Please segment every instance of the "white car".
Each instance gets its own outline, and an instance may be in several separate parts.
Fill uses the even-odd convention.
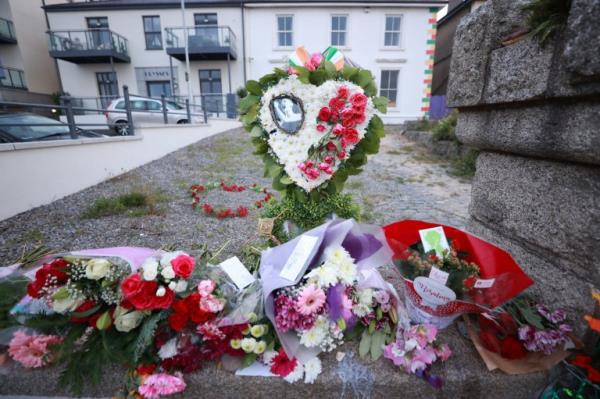
[[[164,120],[161,101],[156,99],[130,96],[130,101],[131,113],[134,125],[139,125],[140,123],[163,124]],[[107,108],[105,114],[108,125],[113,125],[117,134],[124,135],[128,135],[128,123],[125,105],[125,99],[121,97],[112,101]],[[196,115],[191,115],[191,121],[188,121],[187,112],[184,107],[172,101],[166,101],[167,115],[168,124],[203,123],[203,117]],[[115,110],[123,112],[109,112]]]

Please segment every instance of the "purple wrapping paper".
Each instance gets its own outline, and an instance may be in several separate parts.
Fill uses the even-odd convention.
[[[300,239],[300,236],[278,247],[270,248],[263,252],[259,271],[262,283],[266,315],[275,327],[274,306],[274,291],[284,287],[296,285],[310,269],[321,264],[324,260],[326,248],[333,246],[343,246],[355,260],[358,267],[360,279],[359,283],[364,288],[372,288],[387,289],[399,300],[397,293],[389,284],[385,282],[377,270],[378,267],[391,262],[392,253],[387,244],[382,229],[378,227],[358,224],[353,220],[335,219],[303,234],[317,237],[317,242],[295,281],[290,281],[280,276],[281,271]],[[284,349],[289,357],[295,357],[301,362],[305,362],[318,355],[320,350],[316,348],[307,348],[300,344],[299,338],[295,332],[291,331],[283,333],[275,329]]]

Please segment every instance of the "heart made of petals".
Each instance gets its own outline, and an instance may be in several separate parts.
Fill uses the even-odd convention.
[[[354,127],[358,133],[358,142],[347,145],[344,151],[345,155],[343,159],[336,159],[335,163],[331,165],[332,173],[320,173],[318,177],[311,179],[298,167],[309,158],[309,150],[322,140],[324,133],[317,130],[319,111],[324,107],[328,107],[330,100],[336,97],[341,87],[347,87],[350,96],[356,93],[365,93],[362,88],[349,81],[327,81],[319,86],[302,83],[294,74],[286,78],[267,90],[263,95],[259,112],[259,118],[262,126],[269,134],[268,145],[287,174],[294,183],[308,192],[324,183],[333,177],[344,160],[348,158],[352,150],[364,137],[370,120],[374,114],[374,107],[371,99],[367,98],[364,121]],[[287,133],[280,129],[273,117],[270,107],[271,99],[283,95],[291,95],[301,100],[304,113],[304,121],[300,129],[294,134]]]

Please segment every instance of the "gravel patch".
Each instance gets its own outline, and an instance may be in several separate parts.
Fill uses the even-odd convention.
[[[154,248],[173,243],[183,250],[193,250],[205,243],[214,251],[229,241],[224,253],[237,255],[245,243],[261,241],[256,234],[257,212],[251,209],[250,217],[220,220],[192,211],[188,188],[192,184],[224,180],[229,183],[248,185],[254,183],[270,188],[270,180],[262,176],[262,163],[254,154],[249,135],[239,128],[205,139],[124,174],[44,206],[36,208],[0,222],[0,264],[5,265],[12,263],[24,249],[40,243],[58,250],[71,250],[115,246],[144,246]],[[384,224],[401,219],[414,218],[450,224],[460,228],[465,226],[471,185],[447,174],[448,165],[433,157],[403,138],[397,129],[391,128],[382,142],[380,154],[370,159],[362,174],[349,179],[347,189],[363,207],[365,222]],[[161,214],[132,217],[125,214],[86,220],[80,216],[97,198],[115,196],[137,189],[163,193],[167,201],[158,205],[163,208]],[[240,204],[250,206],[261,196],[251,191],[240,193],[226,193],[220,190],[209,192],[207,199],[210,203],[237,208]]]

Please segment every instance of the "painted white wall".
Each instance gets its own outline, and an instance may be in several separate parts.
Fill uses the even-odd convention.
[[[408,119],[416,119],[423,116],[421,109],[421,101],[424,88],[427,32],[430,25],[426,21],[431,17],[427,7],[359,7],[348,5],[341,7],[295,7],[266,8],[262,7],[249,7],[246,12],[246,29],[248,62],[247,63],[248,79],[256,79],[270,71],[275,67],[286,67],[287,57],[296,47],[302,45],[311,53],[324,50],[331,44],[331,15],[347,15],[347,46],[340,49],[345,55],[363,68],[371,70],[375,77],[378,85],[381,77],[381,70],[399,70],[399,91],[396,107],[390,108],[385,118],[386,122],[401,122]],[[401,36],[401,45],[397,48],[384,48],[384,38],[385,16],[389,15],[402,15]],[[277,15],[294,15],[293,46],[289,48],[277,48]]]
[[[139,136],[121,138],[91,139],[34,143],[0,144],[0,170],[12,173],[0,173],[0,221],[32,208],[46,204],[63,197],[74,193],[164,156],[180,148],[229,129],[241,126],[239,122],[228,120],[211,120],[209,125],[183,125],[138,129]],[[59,170],[47,165],[61,165]],[[11,146],[21,148],[16,151]]]
[[[142,93],[144,89],[138,87],[135,74],[135,67],[169,67],[169,57],[166,52],[166,39],[165,28],[182,26],[181,13],[179,9],[150,9],[146,10],[138,10],[63,12],[52,12],[48,14],[52,30],[69,30],[86,29],[86,17],[107,16],[109,23],[109,29],[127,38],[131,64],[116,63],[115,66],[119,86],[128,85],[131,93]],[[75,64],[59,59],[59,66],[63,82],[64,90],[77,97],[92,97],[99,96],[95,72],[111,72],[110,63],[92,64]],[[241,13],[239,8],[187,8],[186,13],[186,26],[194,26],[194,13],[217,13],[218,26],[229,26],[237,37],[238,61],[231,61],[232,91],[243,85],[241,27]],[[227,61],[190,61],[190,77],[193,95],[200,95],[199,69],[220,69],[223,93],[227,93],[229,85],[227,69]],[[160,16],[161,27],[163,35],[163,50],[146,50],[142,16]],[[174,58],[172,62],[177,71],[177,78],[179,85],[178,94],[187,95],[187,85],[185,81],[185,62]]]

